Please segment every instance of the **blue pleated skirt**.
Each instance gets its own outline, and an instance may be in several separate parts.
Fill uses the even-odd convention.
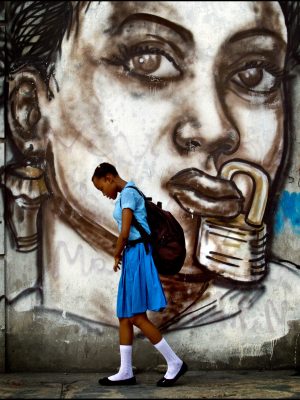
[[[132,247],[126,247],[123,252],[121,275],[118,288],[117,303],[117,318],[128,318],[140,313],[146,312],[147,310],[156,311],[161,311],[166,307],[167,302],[158,273],[152,257],[152,251],[151,246],[148,254],[147,254],[143,243],[139,243]]]

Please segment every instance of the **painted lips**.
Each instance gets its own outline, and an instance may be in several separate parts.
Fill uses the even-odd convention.
[[[195,168],[189,168],[179,172],[170,179],[167,184],[170,193],[182,208],[189,213],[196,215],[222,217],[235,217],[241,212],[244,199],[242,194],[233,181],[218,177],[209,175]]]

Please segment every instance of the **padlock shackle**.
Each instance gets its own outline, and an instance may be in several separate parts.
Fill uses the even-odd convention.
[[[233,176],[237,174],[244,173],[250,176],[254,184],[253,191],[254,193],[251,207],[248,214],[246,218],[247,222],[254,225],[261,225],[263,218],[267,201],[268,200],[269,182],[268,176],[258,167],[252,164],[248,163],[244,161],[236,160],[231,160],[231,161],[224,163],[220,169],[220,176],[226,179],[231,180]]]

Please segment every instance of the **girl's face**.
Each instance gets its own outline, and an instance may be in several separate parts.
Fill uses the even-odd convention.
[[[281,161],[283,148],[283,94],[281,80],[284,65],[287,33],[282,12],[277,2],[135,2],[93,2],[81,8],[77,37],[74,30],[69,39],[65,38],[62,45],[62,53],[56,65],[56,78],[59,89],[53,100],[42,107],[50,123],[49,143],[53,153],[53,175],[63,196],[75,211],[111,231],[117,231],[112,215],[114,205],[105,198],[99,198],[90,180],[96,164],[106,161],[112,163],[126,180],[133,179],[140,188],[155,201],[162,201],[163,208],[170,210],[182,224],[186,232],[188,255],[185,266],[191,272],[197,269],[191,258],[197,232],[197,221],[187,211],[191,205],[202,215],[230,215],[237,207],[238,199],[234,191],[229,193],[216,177],[221,166],[226,161],[236,158],[260,165],[273,182]],[[182,170],[186,170],[179,178],[185,182],[177,192],[180,204],[173,199],[174,189],[167,182]],[[252,188],[250,180],[240,178],[238,184],[246,199],[244,205],[246,210]],[[195,180],[203,176],[203,172],[209,175],[209,181],[212,188],[207,198],[207,188],[201,180],[195,186]]]
[[[94,177],[93,179],[93,183],[96,189],[97,189],[102,192],[103,196],[104,196],[110,199],[116,199],[118,193],[114,179],[110,176],[109,175],[101,178]]]

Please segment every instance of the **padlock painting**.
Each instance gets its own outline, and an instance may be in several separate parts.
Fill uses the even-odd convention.
[[[8,359],[12,368],[34,367],[47,369],[47,360],[57,361],[57,357],[68,348],[68,356],[58,363],[61,368],[93,369],[101,364],[101,353],[107,352],[119,324],[114,313],[119,274],[113,272],[113,253],[118,231],[112,216],[115,202],[100,195],[90,181],[93,171],[100,162],[112,163],[127,181],[133,180],[144,193],[174,215],[184,229],[187,253],[184,265],[177,275],[160,277],[169,303],[166,311],[148,316],[200,366],[245,366],[250,357],[266,357],[262,363],[273,362],[274,339],[290,335],[287,343],[294,343],[295,333],[292,323],[299,324],[300,316],[299,202],[299,105],[299,64],[300,10],[298,2],[128,1],[87,1],[23,2],[11,1],[6,4],[3,26],[6,30],[5,59],[5,162],[2,167],[1,181],[5,208],[6,247],[5,258],[5,292],[0,293],[7,315]],[[293,195],[298,204],[291,208],[280,200]],[[18,353],[10,351],[18,341]],[[31,356],[26,358],[19,356],[23,350]],[[37,357],[46,350],[47,357]]]
[[[236,218],[202,218],[201,223],[201,229],[198,240],[198,247],[196,253],[200,265],[207,267],[210,270],[225,278],[243,282],[250,282],[257,281],[263,278],[266,272],[266,260],[265,253],[267,238],[267,234],[266,225],[262,223],[269,192],[269,183],[267,175],[260,169],[244,162],[235,160],[223,165],[220,172],[221,177],[228,180],[238,174],[245,174],[253,179],[253,193],[251,207],[247,214],[240,213]]]

